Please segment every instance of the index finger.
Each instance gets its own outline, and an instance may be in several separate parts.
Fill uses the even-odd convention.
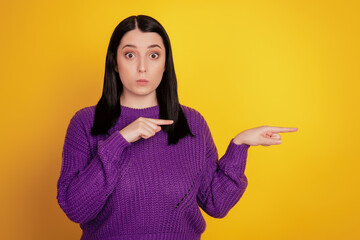
[[[280,127],[276,127],[270,126],[268,127],[270,131],[281,133],[279,132],[294,132],[298,130],[298,128],[292,128]]]
[[[166,125],[173,124],[174,121],[172,120],[165,119],[161,119],[147,118],[148,120],[158,125]]]

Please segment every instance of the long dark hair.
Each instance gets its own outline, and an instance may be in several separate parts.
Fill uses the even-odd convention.
[[[156,94],[159,106],[159,115],[160,119],[169,119],[174,120],[174,123],[169,125],[162,125],[162,129],[167,133],[168,139],[168,145],[177,143],[182,138],[188,135],[194,136],[189,127],[187,120],[178,100],[177,83],[174,67],[171,47],[169,38],[163,26],[156,20],[150,16],[142,15],[134,15],[125,19],[118,24],[113,33],[110,40],[107,52],[106,59],[104,82],[102,95],[96,106],[94,121],[91,131],[91,135],[108,134],[108,130],[114,126],[121,114],[120,97],[123,90],[123,86],[118,73],[115,70],[117,54],[117,49],[123,36],[125,33],[138,27],[142,32],[156,32],[162,37],[166,51],[165,70],[161,81],[156,90]]]

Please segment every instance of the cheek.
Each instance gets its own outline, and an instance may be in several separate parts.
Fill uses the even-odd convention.
[[[156,65],[155,71],[157,76],[162,76],[164,71],[165,66],[165,62],[164,61]]]
[[[128,64],[124,63],[123,63],[120,61],[118,65],[118,67],[120,78],[125,80],[126,78],[130,77],[133,71],[132,68],[132,66]]]
[[[162,79],[164,71],[163,72],[164,68],[163,66],[158,68],[157,68],[155,72],[153,74],[154,79],[152,80],[156,80],[154,81],[160,82]]]

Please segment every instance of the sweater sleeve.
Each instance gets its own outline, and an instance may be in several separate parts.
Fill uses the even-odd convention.
[[[218,153],[209,128],[204,118],[202,116],[203,131],[206,148],[206,161],[198,193],[197,194],[197,203],[206,213],[215,218],[222,218],[226,216],[230,210],[241,198],[248,184],[248,180],[244,173],[245,169],[248,149],[251,145],[244,144],[238,145],[233,142],[234,137],[230,142],[224,155],[218,161]]]
[[[78,111],[70,121],[65,138],[62,155],[62,164],[60,176],[57,183],[57,199],[60,206],[69,218],[71,220],[78,223],[82,223],[90,221],[98,214],[105,204],[107,199],[114,189],[120,171],[124,164],[121,155],[126,147],[131,145],[117,130],[104,140],[99,140],[98,145],[98,150],[95,156],[91,157],[90,148],[85,129],[79,116]]]

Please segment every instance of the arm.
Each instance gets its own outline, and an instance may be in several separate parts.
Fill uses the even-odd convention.
[[[243,144],[238,145],[233,142],[234,138],[231,141],[224,155],[218,161],[218,153],[209,128],[204,118],[202,118],[203,130],[204,137],[206,144],[206,160],[197,197],[198,204],[206,213],[215,218],[221,218],[225,217],[232,207],[238,202],[245,191],[248,183],[247,179],[244,173],[249,145]]]
[[[69,218],[73,221],[79,223],[84,223],[96,217],[105,204],[107,199],[114,189],[120,171],[124,166],[124,162],[120,156],[126,147],[132,144],[127,142],[117,130],[105,140],[98,143],[98,150],[96,154],[92,159],[90,156],[90,150],[85,131],[77,112],[71,120],[68,127],[64,143],[62,155],[62,166],[60,176],[57,185],[57,199],[60,206]]]

